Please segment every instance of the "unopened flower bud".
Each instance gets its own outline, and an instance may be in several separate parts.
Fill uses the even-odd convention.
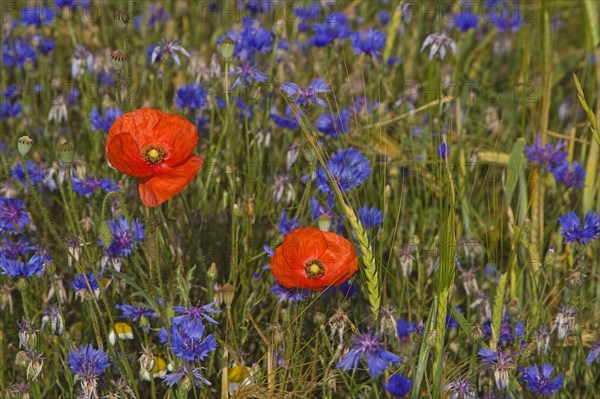
[[[322,231],[327,232],[330,230],[331,226],[331,218],[328,214],[324,213],[318,217],[318,228]]]
[[[19,351],[16,356],[15,359],[15,365],[17,365],[19,367],[26,368],[28,364],[28,357],[26,352],[24,351]]]
[[[74,156],[74,146],[68,142],[64,142],[58,146],[58,152],[59,158],[62,162],[66,164],[70,164],[73,162]]]
[[[128,54],[126,51],[120,50],[116,50],[111,53],[111,62],[114,69],[118,71],[122,70],[126,63],[128,59]]]
[[[212,281],[216,280],[218,273],[217,266],[215,262],[212,262],[207,272],[207,278],[211,281]]]
[[[274,32],[274,33],[276,36],[280,36],[283,32],[285,27],[285,24],[283,20],[278,20],[275,25]]]
[[[224,303],[227,308],[230,308],[234,298],[234,295],[235,289],[233,285],[229,283],[227,283],[223,285],[222,290],[222,295]]]
[[[18,150],[22,157],[26,156],[30,151],[33,143],[33,141],[30,137],[26,136],[23,136],[18,139]]]
[[[429,347],[433,347],[436,345],[438,337],[438,334],[436,330],[432,330],[427,334],[426,339],[426,343]]]
[[[107,247],[111,244],[113,236],[110,227],[106,221],[102,221],[100,225],[99,230],[101,240],[105,247]]]
[[[555,250],[553,246],[549,247],[547,252],[544,258],[544,262],[543,264],[544,268],[551,268],[555,266],[556,260]]]
[[[230,60],[233,55],[235,48],[235,43],[230,37],[226,37],[222,42],[219,48],[220,53],[222,57],[226,60]]]

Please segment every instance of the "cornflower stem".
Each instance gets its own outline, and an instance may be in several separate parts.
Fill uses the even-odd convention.
[[[78,222],[79,218],[73,193],[71,169],[70,163],[67,167],[68,196],[73,220],[77,233],[85,244],[86,240],[83,230],[81,226]],[[89,252],[89,248],[84,244],[83,248],[87,258],[91,260],[91,256]]]
[[[225,87],[226,109],[226,118],[222,134],[227,136],[229,151],[229,161],[231,177],[230,178],[230,193],[231,231],[231,249],[230,272],[229,280],[233,284],[235,284],[237,278],[238,256],[237,223],[237,218],[235,214],[235,208],[237,195],[236,194],[235,152],[233,131],[229,126],[232,113],[230,108],[229,87],[229,61],[225,61]]]

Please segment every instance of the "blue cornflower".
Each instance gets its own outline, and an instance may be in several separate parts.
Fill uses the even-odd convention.
[[[436,151],[439,157],[443,159],[447,159],[449,157],[450,151],[450,146],[446,143],[442,143],[437,147]]]
[[[22,262],[6,258],[4,255],[0,255],[0,269],[2,269],[2,274],[7,275],[13,278],[25,278],[29,279],[35,275],[43,275],[45,266],[51,259],[49,255],[41,252],[38,252],[31,257],[27,263]]]
[[[54,39],[50,38],[41,38],[38,45],[38,49],[42,54],[47,56],[50,52],[54,50],[55,46],[55,42]]]
[[[72,180],[72,186],[74,191],[79,195],[86,198],[91,198],[97,188],[99,188],[106,193],[113,192],[119,192],[120,188],[116,182],[108,178],[100,179],[93,177],[83,179],[75,178],[75,176]]]
[[[340,189],[345,192],[349,192],[352,188],[360,186],[363,182],[367,180],[371,173],[371,167],[368,159],[356,148],[351,147],[346,150],[340,150],[330,158],[326,165],[327,170],[333,181],[337,183]],[[332,193],[333,191],[328,180],[326,171],[319,167],[316,173],[315,181],[319,190],[323,193]]]
[[[12,43],[7,40],[4,41],[3,46],[2,62],[3,66],[8,67],[17,66],[22,69],[27,62],[34,63],[37,59],[37,55],[35,49],[27,42],[21,39],[16,39]]]
[[[75,9],[77,5],[77,0],[54,0],[54,3],[57,8],[61,9],[67,7],[73,9]],[[80,2],[83,3],[83,2],[84,1]]]
[[[351,34],[351,30],[349,25],[347,16],[340,12],[333,12],[327,16],[322,24],[317,23],[312,26],[312,28],[314,35],[310,40],[310,44],[316,47],[324,47],[331,43],[336,39],[343,39],[349,37]]]
[[[358,209],[357,214],[362,226],[366,229],[377,227],[381,227],[383,222],[383,218],[382,211],[376,208],[370,208],[365,205]]]
[[[3,234],[10,233],[19,233],[31,220],[23,201],[12,198],[0,197],[0,230]]]
[[[541,136],[537,133],[534,145],[530,147],[528,146],[525,147],[525,152],[528,162],[544,165],[556,166],[562,163],[567,157],[567,152],[563,150],[565,144],[560,140],[554,147],[550,142],[543,146],[541,140]]]
[[[442,392],[447,392],[451,395],[451,399],[476,399],[477,395],[474,387],[472,383],[467,379],[460,379],[451,382],[447,384],[442,388]]]
[[[335,212],[334,214],[333,209],[334,204],[332,196],[328,196],[326,204],[322,205],[316,198],[312,197],[310,201],[311,207],[311,216],[313,221],[317,221],[324,215],[328,216],[332,220],[336,218]]]
[[[43,182],[44,178],[41,165],[35,163],[34,161],[29,160],[25,162],[29,178],[32,184],[37,184]],[[18,163],[11,169],[11,176],[22,183],[27,187],[27,182],[25,174],[22,163]]]
[[[157,314],[154,310],[147,308],[126,304],[119,305],[114,306],[120,313],[121,318],[126,319],[131,319],[134,321],[138,321],[141,317],[149,318],[153,317]]]
[[[591,347],[590,351],[586,359],[586,363],[587,365],[591,365],[600,355],[600,340],[594,343]]]
[[[515,322],[514,330],[516,339],[520,339],[520,338],[524,337],[525,333],[525,323],[523,322],[517,322],[516,324]]]
[[[21,24],[26,25],[40,27],[43,25],[49,25],[53,24],[56,18],[56,14],[55,10],[46,6],[41,6],[38,4],[33,7],[26,7],[22,9],[21,14]]]
[[[386,35],[380,31],[375,29],[370,29],[364,33],[359,31],[351,34],[351,47],[355,54],[359,54],[364,53],[379,58],[382,54],[381,50],[384,48],[386,40]]]
[[[266,74],[261,71],[255,66],[248,63],[243,63],[230,72],[230,75],[236,77],[231,89],[244,88],[248,85],[251,86],[257,83],[262,83],[267,82],[268,79]]]
[[[300,110],[297,111],[299,115],[295,115],[292,108],[287,104],[284,116],[280,116],[275,113],[275,109],[274,107],[270,115],[271,118],[276,125],[282,128],[286,128],[292,130],[296,130],[300,128],[299,119],[303,116]]]
[[[172,58],[176,65],[181,67],[181,61],[179,56],[179,52],[188,58],[190,57],[189,52],[179,44],[179,40],[177,39],[167,41],[165,37],[162,40],[162,45],[158,45],[154,47],[150,60],[152,64],[161,60],[163,56]]]
[[[282,235],[285,236],[290,232],[296,229],[300,226],[300,218],[287,218],[287,212],[284,208],[281,213],[279,222],[278,223],[278,227]]]
[[[254,116],[254,107],[255,106],[250,103],[245,102],[240,96],[236,100],[236,105],[240,111],[240,120],[243,121],[247,119],[248,121],[252,121]]]
[[[121,109],[117,107],[104,109],[104,116],[94,107],[90,113],[90,122],[92,131],[103,131],[106,133],[108,133],[112,125],[116,119],[120,117],[123,113]]]
[[[511,16],[509,14],[506,8],[503,8],[501,13],[499,14],[495,11],[488,14],[488,17],[492,23],[497,29],[500,33],[508,31],[517,32],[524,24],[524,20],[519,10],[515,9]]]
[[[576,162],[570,164],[566,161],[559,165],[549,168],[553,174],[555,179],[558,183],[562,184],[568,188],[574,188],[579,189],[584,187],[585,171],[584,167],[580,164]]]
[[[401,359],[401,357],[390,352],[383,348],[378,335],[374,335],[369,332],[360,335],[353,339],[352,343],[353,347],[341,360],[335,368],[341,368],[345,371],[352,369],[356,369],[360,360],[367,359],[367,367],[370,374],[373,378],[379,375],[388,368],[389,363],[397,365]]]
[[[111,365],[111,361],[107,354],[101,349],[95,349],[89,344],[77,349],[72,349],[69,353],[67,363],[75,375],[75,380],[81,382],[84,391],[89,390],[96,391],[97,380],[101,376],[105,369]]]
[[[6,235],[2,237],[2,241],[0,244],[0,255],[6,257],[6,258],[15,260],[21,256],[25,256],[30,252],[37,250],[37,246],[32,244],[30,239],[24,236],[17,236],[17,238],[13,240],[9,238],[10,237]]]
[[[384,26],[388,24],[391,18],[391,16],[390,12],[386,10],[383,10],[378,13],[378,18],[382,26],[383,25]]]
[[[130,233],[128,219],[126,218],[122,217],[117,220],[109,220],[107,221],[112,233],[112,240],[109,246],[105,248],[105,254],[111,258],[117,258],[122,256],[131,255],[132,249],[136,247],[136,243],[144,239],[144,229],[143,224],[136,219],[133,219],[131,225],[131,231]],[[101,241],[100,245],[104,245]]]
[[[269,53],[272,49],[274,37],[273,33],[261,26],[252,19],[245,17],[243,23],[243,27],[239,32],[235,31],[229,31],[224,35],[217,39],[217,44],[220,45],[227,36],[235,43],[234,51],[234,55],[243,61],[249,62],[253,60],[256,54],[260,53],[262,54]]]
[[[309,290],[296,288],[288,288],[284,287],[275,280],[275,284],[270,288],[271,292],[275,294],[279,298],[279,302],[291,302],[289,303],[297,302],[301,302],[309,296],[310,292]]]
[[[353,113],[351,109],[345,108],[338,114],[334,117],[331,113],[327,113],[321,114],[315,123],[315,127],[316,127],[318,131],[328,136],[338,137],[339,135],[347,133],[349,130],[350,119]]]
[[[194,84],[185,84],[181,86],[177,89],[176,94],[174,100],[175,104],[178,109],[182,109],[186,108],[191,110],[196,109],[200,109],[207,105],[207,99],[206,92],[200,83],[196,83]]]
[[[562,384],[564,380],[561,372],[555,379],[550,380],[550,375],[554,372],[554,367],[544,362],[539,369],[537,365],[528,366],[524,371],[522,378],[526,385],[532,392],[543,395],[552,395],[562,388]]]
[[[583,226],[575,213],[570,210],[567,214],[560,217],[559,222],[562,228],[560,233],[565,239],[566,243],[578,241],[580,243],[585,244],[596,239],[600,236],[600,217],[592,211],[588,211],[583,220]]]
[[[312,2],[307,6],[298,6],[298,5],[294,7],[294,13],[296,17],[300,18],[300,23],[299,21],[298,28],[299,32],[305,32],[309,30],[311,22],[316,20],[320,18],[322,11],[321,5],[316,2]]]
[[[168,335],[164,327],[159,334],[160,341],[164,343],[170,342],[170,348],[176,356],[186,361],[202,361],[211,352],[217,349],[217,344],[214,333],[204,337],[204,326],[198,321],[184,325],[171,325]]]
[[[4,102],[0,104],[0,120],[7,120],[10,118],[16,118],[22,114],[22,108],[19,102],[16,101],[12,103],[10,102]]]
[[[163,379],[166,384],[171,387],[181,380],[183,378],[190,378],[194,383],[196,387],[200,388],[202,383],[210,386],[212,384],[200,374],[200,370],[205,369],[201,367],[191,369],[185,364],[175,372],[164,376]]]
[[[22,91],[20,86],[16,84],[12,83],[7,86],[5,91],[3,92],[3,96],[8,99],[11,99],[18,96]]]
[[[200,323],[205,320],[211,323],[218,324],[218,322],[208,315],[221,313],[221,311],[214,308],[217,302],[213,302],[206,305],[199,305],[187,307],[181,306],[174,306],[173,309],[178,315],[171,318],[171,324],[184,327],[191,326],[196,323]]]
[[[161,5],[157,5],[155,2],[150,5],[149,19],[146,21],[144,21],[142,15],[136,16],[134,20],[134,26],[138,31],[141,27],[142,22],[146,22],[149,29],[151,30],[155,28],[155,26],[163,24],[167,22],[170,18],[168,11]]]
[[[455,17],[454,22],[454,26],[460,31],[466,31],[470,29],[474,29],[478,25],[479,17],[475,14],[470,11],[465,11],[460,13]]]
[[[81,274],[76,275],[71,282],[71,287],[76,295],[83,297],[87,294],[93,294],[97,299],[99,296],[99,286],[98,281],[95,275],[90,272],[86,272],[85,275]],[[87,286],[89,281],[89,287]]]
[[[411,389],[413,384],[412,379],[406,377],[399,374],[393,374],[389,379],[387,383],[384,387],[386,391],[390,393],[393,397],[398,398],[403,398],[407,396]]]
[[[284,83],[281,87],[281,89],[286,95],[292,99],[295,99],[295,104],[302,106],[307,106],[309,102],[326,107],[327,105],[325,101],[319,97],[319,94],[330,93],[329,84],[320,78],[318,78],[312,82],[305,88],[303,88],[296,83],[288,82]]]
[[[418,323],[416,322],[408,322],[404,320],[400,319],[398,320],[397,321],[397,334],[400,339],[409,337],[411,334],[419,332],[418,331]]]

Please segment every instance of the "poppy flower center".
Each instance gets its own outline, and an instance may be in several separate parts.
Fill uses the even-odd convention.
[[[165,158],[165,152],[164,148],[160,145],[151,144],[143,147],[143,157],[146,163],[151,165],[155,165],[161,163]]]
[[[311,279],[317,279],[321,277],[325,274],[325,268],[322,262],[318,259],[314,259],[306,262],[304,267],[305,271],[307,277]]]

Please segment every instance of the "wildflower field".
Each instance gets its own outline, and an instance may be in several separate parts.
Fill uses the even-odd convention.
[[[2,0],[0,91],[0,398],[137,398],[360,398],[387,399],[600,398],[600,5],[599,1],[469,0],[430,1],[372,0],[154,0]]]

